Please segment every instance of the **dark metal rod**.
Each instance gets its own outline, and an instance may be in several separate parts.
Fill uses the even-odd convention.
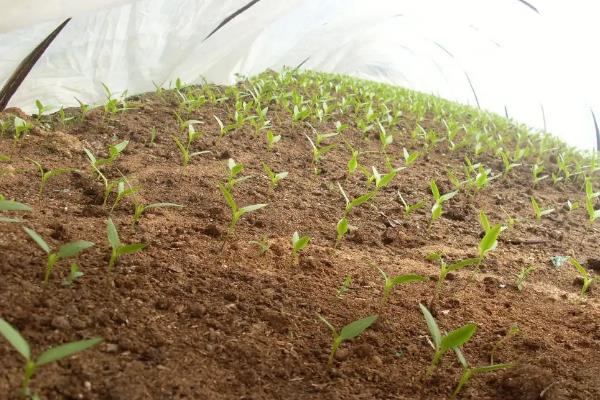
[[[21,62],[5,84],[0,93],[0,111],[3,111],[14,94],[18,89],[36,63],[45,51],[61,31],[72,18],[68,18],[63,22],[53,31],[30,53]]]

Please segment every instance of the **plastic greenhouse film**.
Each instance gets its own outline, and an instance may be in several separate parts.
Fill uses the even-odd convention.
[[[0,0],[9,18],[0,25],[0,82],[4,82],[33,47],[70,12],[74,18],[39,61],[9,104],[32,113],[36,98],[49,105],[77,106],[76,97],[87,103],[101,103],[104,99],[101,81],[116,92],[127,90],[130,95],[155,89],[153,83],[169,86],[178,78],[190,84],[206,80],[218,83],[234,83],[237,74],[247,76],[287,66],[342,73],[407,87],[503,114],[508,110],[511,118],[542,129],[544,125],[541,109],[545,110],[547,129],[575,146],[588,149],[597,145],[589,109],[600,109],[599,56],[585,49],[594,48],[598,29],[593,17],[600,7],[594,2],[545,2],[460,0],[452,2],[439,0],[407,1],[374,0],[367,2],[360,0],[259,0],[170,0],[63,2],[54,0],[35,7],[32,1],[12,2]],[[557,33],[554,27],[566,25],[570,27]]]

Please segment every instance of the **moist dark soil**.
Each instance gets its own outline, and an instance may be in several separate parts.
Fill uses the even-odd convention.
[[[36,354],[53,345],[93,337],[105,338],[102,344],[57,363],[39,368],[31,387],[47,399],[448,399],[460,376],[461,366],[450,351],[430,378],[424,375],[433,355],[420,305],[430,303],[439,268],[424,258],[433,251],[442,252],[448,262],[476,256],[481,233],[479,210],[484,209],[494,224],[507,220],[502,208],[519,221],[502,234],[497,250],[490,252],[478,270],[464,268],[445,281],[442,296],[432,308],[441,329],[449,331],[472,321],[479,329],[462,350],[471,366],[488,365],[493,348],[495,362],[515,364],[511,369],[474,376],[458,397],[466,399],[600,399],[600,289],[593,287],[586,297],[581,297],[577,271],[568,263],[554,268],[551,257],[570,254],[597,271],[600,256],[598,224],[590,226],[583,208],[568,212],[562,204],[581,198],[581,184],[543,181],[533,188],[530,164],[519,167],[475,194],[462,192],[444,205],[445,214],[428,229],[431,202],[430,181],[435,178],[443,193],[453,190],[445,171],[462,169],[466,149],[449,152],[444,144],[436,146],[399,174],[373,201],[354,210],[350,215],[351,233],[336,247],[336,224],[346,206],[336,183],[340,183],[352,198],[365,193],[367,182],[361,174],[346,175],[349,152],[338,137],[336,147],[324,156],[318,174],[313,170],[311,148],[304,134],[315,137],[310,125],[301,122],[292,124],[289,112],[274,104],[268,109],[274,132],[283,139],[269,152],[263,135],[247,125],[220,138],[215,114],[225,121],[234,104],[204,105],[185,117],[202,121],[195,126],[204,135],[192,145],[195,151],[208,150],[184,168],[171,135],[178,135],[176,96],[171,92],[138,96],[129,104],[135,108],[110,116],[97,107],[83,119],[61,123],[56,115],[42,118],[42,123],[24,115],[36,127],[15,146],[9,137],[0,138],[0,152],[11,159],[0,164],[0,194],[32,206],[33,212],[9,214],[24,219],[22,224],[0,222],[0,316],[18,329]],[[104,157],[109,144],[130,140],[125,152],[105,172],[113,180],[123,174],[139,192],[110,211],[102,205],[103,184],[93,176],[83,148]],[[229,157],[244,165],[243,175],[253,176],[235,186],[232,193],[240,206],[267,202],[267,207],[243,217],[223,247],[231,213],[217,185],[225,180]],[[54,248],[71,240],[89,240],[97,244],[76,258],[59,262],[47,287],[42,285],[46,254],[25,234],[22,225],[36,230]],[[360,163],[386,171],[377,136],[362,139],[352,119],[342,116],[325,123],[310,123],[320,132],[335,132],[335,119],[350,125],[343,137],[363,152]],[[376,323],[356,340],[343,344],[331,368],[327,364],[332,334],[316,315],[321,314],[337,327],[372,314],[380,315]],[[24,360],[5,341],[0,339],[0,398],[16,399]],[[105,222],[110,215],[124,243],[147,243],[144,251],[122,257],[112,273],[106,270],[110,253]],[[392,275],[416,273],[432,278],[425,282],[399,285],[382,304],[383,280],[375,265]],[[403,116],[387,153],[400,160],[403,148],[418,149],[408,134],[414,122]],[[67,167],[77,170],[49,179],[42,199],[39,195],[39,171],[29,159],[39,161],[47,168]],[[133,203],[172,202],[186,207],[149,209],[137,225],[132,223]],[[291,237],[295,230],[312,238],[296,264],[291,257]],[[271,190],[262,166],[263,161],[276,171],[288,171],[290,175]],[[69,286],[62,285],[71,261],[77,261],[85,275]],[[536,223],[529,197],[557,210]],[[425,199],[427,206],[405,217],[397,192],[412,203]],[[522,291],[515,289],[516,274],[527,266],[535,266]],[[476,160],[501,173],[501,159],[483,155]],[[347,292],[337,295],[346,275],[353,278]],[[253,241],[266,240],[271,247],[263,254]],[[428,115],[423,123],[430,129],[443,129]],[[512,325],[519,325],[519,334],[503,339]],[[152,128],[158,133],[150,144]]]

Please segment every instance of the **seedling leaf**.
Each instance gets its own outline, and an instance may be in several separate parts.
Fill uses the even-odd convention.
[[[339,337],[342,341],[350,340],[358,336],[376,321],[378,317],[377,315],[372,315],[362,319],[352,322],[342,328]]]
[[[132,244],[121,246],[118,248],[117,252],[119,256],[127,254],[131,254],[139,251],[144,249],[146,246],[146,244],[140,243],[134,243],[136,244]]]
[[[392,281],[393,285],[401,284],[404,283],[408,283],[426,281],[428,278],[421,275],[412,274],[409,274],[405,275],[400,275],[393,278]]]
[[[468,266],[474,265],[480,262],[480,258],[466,258],[468,259],[461,260],[452,264],[448,265],[446,269],[447,272],[450,272],[458,270]]]
[[[0,211],[30,211],[32,210],[30,206],[26,204],[20,203],[15,201],[7,200],[0,200]]]
[[[86,249],[95,246],[93,242],[81,240],[62,245],[58,250],[57,254],[60,259],[65,258],[73,256]]]
[[[477,326],[474,324],[468,324],[450,332],[444,336],[441,340],[440,347],[442,349],[448,349],[458,347],[468,341],[477,330]]]
[[[224,186],[220,184],[219,183],[219,187],[224,196],[227,203],[231,209],[233,213],[237,213],[238,209],[237,205],[230,191]]]
[[[322,322],[327,325],[327,326],[334,334],[337,333],[335,327],[324,317],[319,314],[317,314],[317,315]]]
[[[115,249],[120,248],[121,244],[116,228],[111,218],[108,218],[107,223],[107,234],[109,242],[112,248]]]
[[[488,253],[496,248],[498,243],[497,240],[502,228],[501,224],[496,224],[489,230],[481,240],[479,244],[479,255],[482,260]]]
[[[442,339],[440,331],[438,326],[435,320],[428,309],[424,305],[420,303],[419,305],[426,321],[428,328],[429,332],[436,349],[440,347]]]
[[[255,205],[250,205],[240,208],[239,211],[242,215],[243,214],[251,212],[258,210],[267,206],[267,204],[253,204]]]
[[[39,246],[41,248],[48,254],[50,254],[51,250],[49,246],[39,234],[30,228],[24,227],[23,228],[26,232]]]
[[[18,352],[28,361],[31,357],[30,347],[27,342],[21,335],[18,331],[7,322],[4,319],[0,318],[0,334],[12,345],[14,349]]]
[[[84,340],[60,345],[45,351],[38,357],[35,363],[39,366],[65,358],[82,351],[100,343],[104,340],[100,338],[94,338],[92,339]]]

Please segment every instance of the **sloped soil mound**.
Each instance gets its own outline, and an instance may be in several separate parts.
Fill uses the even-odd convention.
[[[423,152],[414,164],[403,170],[373,200],[354,209],[349,216],[351,232],[336,246],[336,225],[346,206],[337,183],[354,199],[366,192],[368,184],[364,174],[346,172],[350,153],[344,141],[361,151],[360,164],[387,171],[376,130],[363,139],[353,114],[336,114],[322,122],[293,121],[289,111],[275,101],[267,105],[273,133],[283,137],[269,152],[263,129],[257,133],[248,123],[220,137],[216,118],[228,121],[236,108],[232,99],[206,104],[184,114],[173,90],[128,100],[132,109],[111,115],[96,107],[80,122],[78,110],[67,110],[75,119],[61,124],[56,115],[30,122],[36,127],[15,145],[7,133],[0,141],[0,152],[11,159],[0,164],[0,194],[30,205],[34,211],[10,214],[24,223],[0,223],[0,316],[18,329],[29,342],[34,354],[56,344],[92,337],[103,337],[105,343],[38,370],[31,387],[48,399],[449,399],[462,371],[452,351],[446,354],[430,378],[424,374],[434,354],[419,303],[430,304],[439,270],[438,264],[426,260],[427,254],[440,251],[448,262],[476,256],[482,233],[478,212],[484,209],[492,223],[507,221],[503,209],[518,221],[501,235],[498,245],[479,266],[452,273],[432,308],[441,329],[447,332],[472,321],[479,327],[474,337],[461,348],[471,366],[487,365],[493,352],[495,362],[515,364],[511,369],[474,376],[458,397],[469,399],[600,399],[600,305],[597,287],[581,298],[577,271],[567,262],[556,268],[550,258],[570,254],[594,271],[600,258],[598,225],[589,225],[584,207],[568,212],[562,204],[582,198],[581,181],[531,183],[532,159],[475,193],[463,191],[444,204],[444,215],[429,228],[432,201],[430,182],[434,178],[443,194],[453,190],[446,171],[462,171],[465,155],[501,174],[502,160],[486,151],[475,158],[468,147],[451,152],[444,141],[423,151],[422,143],[410,137],[416,122],[407,112],[391,130],[395,140],[386,150],[397,167],[404,149]],[[116,195],[103,207],[103,183],[93,174],[83,148],[106,158],[108,145],[130,140],[123,153],[103,171],[110,180],[123,176],[139,191],[110,210]],[[57,263],[47,287],[42,285],[46,256],[22,228],[32,227],[53,247],[79,239],[96,243],[77,257]],[[238,206],[266,203],[267,207],[243,216],[231,236],[226,237],[231,212],[217,184],[225,182],[230,158],[244,165],[243,175],[252,177],[236,184],[232,191]],[[336,328],[373,313],[380,316],[374,325],[353,341],[343,344],[330,368],[327,364],[332,335],[316,314],[326,317]],[[0,340],[0,398],[17,398],[24,362],[5,340]],[[175,112],[199,121],[194,128],[203,135],[191,145],[195,151],[205,151],[184,168],[171,135],[179,135]],[[144,251],[123,256],[110,274],[107,269],[110,253],[105,224],[110,215],[123,243],[147,243]],[[326,142],[337,144],[322,158],[318,174],[313,170],[311,146],[305,135],[336,132],[335,120],[348,125],[348,130]],[[376,266],[390,275],[421,274],[430,280],[396,286],[386,303],[382,302],[383,280]],[[42,198],[39,194],[40,173],[30,159],[50,168],[74,168],[49,179]],[[132,219],[134,203],[170,202],[185,208],[150,208],[135,225]],[[291,236],[296,231],[312,239],[296,260],[291,257]],[[261,163],[290,174],[271,189]],[[546,208],[556,209],[536,223],[530,201],[532,195]],[[63,285],[71,261],[77,261],[84,275],[70,285]],[[529,265],[535,267],[521,292],[515,287],[516,274]],[[412,204],[425,199],[425,206],[406,217],[397,192]],[[445,127],[429,111],[420,125],[443,133]],[[546,173],[556,170],[555,158],[548,154]],[[520,333],[506,338],[507,330],[517,324]],[[346,291],[339,289],[348,275],[352,280]],[[263,255],[255,241],[270,244]]]

